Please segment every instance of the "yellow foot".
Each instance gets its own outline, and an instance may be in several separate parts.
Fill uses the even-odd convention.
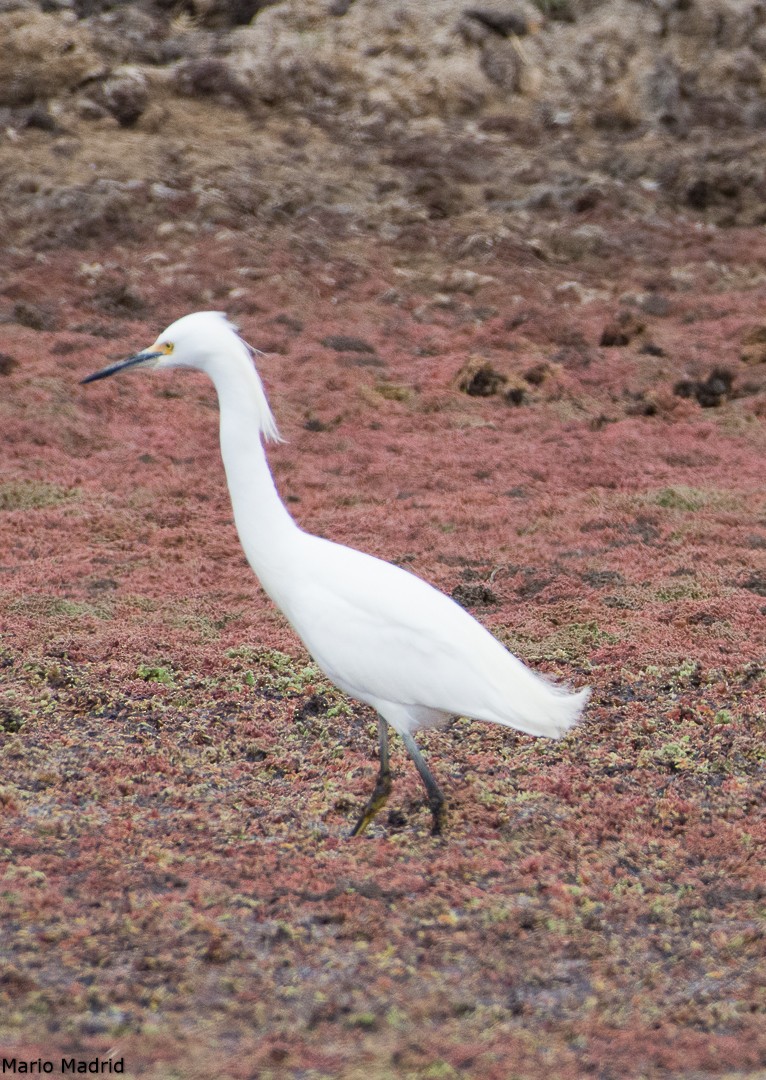
[[[388,800],[391,789],[391,781],[390,772],[379,773],[373,794],[365,806],[359,819],[351,832],[349,836],[354,837],[362,834],[376,815],[385,805]]]

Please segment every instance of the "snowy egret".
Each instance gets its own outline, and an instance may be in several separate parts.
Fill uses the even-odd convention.
[[[418,729],[442,725],[456,715],[507,726],[532,735],[559,738],[577,721],[590,693],[586,687],[574,693],[534,673],[453,600],[409,572],[354,549],[302,531],[291,518],[276,490],[261,440],[279,441],[279,434],[249,348],[221,312],[197,312],[172,322],[151,347],[84,378],[85,384],[130,368],[186,367],[202,371],[212,379],[219,398],[221,451],[238,533],[248,561],[270,599],[280,608],[323,672],[346,694],[373,707],[378,714],[379,768],[375,787],[351,834],[361,834],[388,799],[391,788],[387,725],[399,733],[426,787],[435,835],[441,832],[446,801],[412,735]]]

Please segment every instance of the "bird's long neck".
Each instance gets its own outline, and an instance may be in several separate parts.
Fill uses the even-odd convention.
[[[261,433],[265,420],[270,414],[259,378],[247,356],[241,364],[227,364],[225,369],[212,369],[210,373],[218,393],[220,412],[220,444],[237,530],[248,561],[272,599],[285,579],[292,543],[301,533],[278,495],[263,447]]]

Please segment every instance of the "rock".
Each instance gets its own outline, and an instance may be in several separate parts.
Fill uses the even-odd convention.
[[[526,400],[529,389],[529,385],[528,380],[518,376],[511,376],[506,381],[503,391],[504,400],[510,405],[517,406],[523,405]]]
[[[716,408],[732,396],[733,382],[733,376],[728,370],[716,367],[710,373],[705,380],[698,380],[688,379],[677,382],[674,387],[674,395],[684,398],[695,398],[702,408]]]
[[[93,309],[118,318],[134,318],[145,313],[147,309],[146,301],[126,280],[116,277],[101,283],[94,292],[88,305]]]
[[[375,354],[375,348],[364,340],[357,337],[346,335],[330,335],[321,339],[320,344],[337,352],[352,352],[370,354]]]
[[[558,299],[566,303],[588,304],[598,300],[604,300],[609,298],[608,290],[589,288],[576,280],[568,280],[556,286],[554,291]]]
[[[351,109],[368,117],[397,118],[439,115],[443,118],[475,112],[483,105],[490,87],[479,68],[477,49],[454,31],[463,6],[460,0],[447,0],[438,4],[400,6],[356,0],[339,15],[329,12],[326,0],[287,1],[261,10],[250,25],[231,32],[231,60],[255,97],[273,109],[290,110],[301,104],[310,114],[337,116],[338,109]]]
[[[14,305],[13,318],[19,324],[38,331],[52,331],[57,329],[58,321],[54,313],[49,308],[29,302],[19,301]]]
[[[218,29],[225,29],[234,26],[248,25],[262,9],[269,6],[279,0],[194,0],[193,4],[195,16],[205,25]]]
[[[678,66],[670,56],[662,56],[653,65],[643,79],[642,93],[642,102],[645,110],[657,125],[676,134],[681,134],[686,131],[689,121],[689,109],[682,96],[681,75]]]
[[[488,607],[496,605],[499,601],[497,594],[487,585],[482,583],[458,584],[451,593],[452,598],[464,608]]]
[[[191,97],[213,98],[226,105],[250,105],[252,94],[246,83],[239,75],[236,68],[225,59],[214,57],[203,57],[182,62],[176,70],[175,86],[184,94]]]
[[[507,376],[496,370],[485,358],[476,356],[470,358],[455,376],[454,383],[457,389],[471,396],[487,397],[498,393],[508,382]]]
[[[760,596],[766,597],[766,573],[759,571],[753,571],[740,583],[740,587],[754,592]]]
[[[62,130],[55,117],[49,111],[46,104],[39,103],[35,103],[27,109],[24,115],[23,120],[24,127],[44,131],[55,133],[60,133]]]
[[[667,317],[671,312],[671,304],[667,297],[654,292],[641,295],[638,299],[638,303],[643,312],[649,315],[661,317]]]
[[[16,107],[47,99],[74,88],[86,79],[95,77],[103,72],[103,65],[91,48],[89,35],[86,29],[57,15],[23,11],[0,15],[0,106]]]
[[[496,86],[512,94],[519,93],[524,85],[525,69],[525,57],[515,45],[514,40],[506,40],[493,35],[488,38],[481,47],[480,66],[487,79]]]
[[[126,68],[117,71],[101,83],[97,91],[93,96],[97,103],[102,105],[118,122],[123,127],[133,127],[144,113],[149,103],[149,86],[147,78],[142,72],[134,68]]]
[[[442,273],[433,276],[434,284],[442,290],[449,293],[460,292],[470,295],[475,294],[477,290],[483,286],[493,283],[496,279],[490,275],[482,274],[468,269],[454,268]]]
[[[551,373],[551,366],[546,360],[533,365],[522,374],[524,379],[530,386],[541,386]]]
[[[525,36],[533,26],[532,21],[518,4],[505,4],[466,9],[462,18],[470,23],[478,24],[482,29],[504,38],[515,36]]]
[[[645,325],[633,312],[626,310],[619,312],[615,319],[604,327],[599,344],[603,347],[625,347],[636,337],[644,331]]]

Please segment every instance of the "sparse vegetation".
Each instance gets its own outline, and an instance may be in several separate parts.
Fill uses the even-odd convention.
[[[55,506],[76,496],[77,492],[73,489],[67,489],[51,483],[32,481],[8,481],[0,484],[0,511],[32,510]]]
[[[169,667],[162,665],[155,665],[139,664],[136,673],[138,677],[148,682],[154,682],[172,686],[176,685],[176,680],[174,672]]]

